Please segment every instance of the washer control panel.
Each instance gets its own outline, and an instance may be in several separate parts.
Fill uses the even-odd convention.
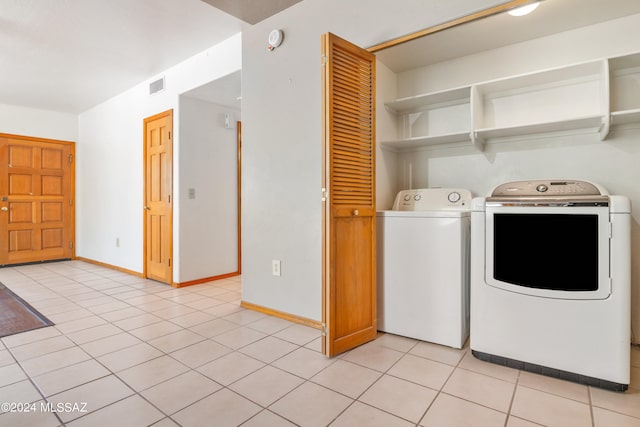
[[[491,197],[503,197],[507,196],[516,197],[529,197],[542,196],[551,197],[574,196],[595,196],[608,195],[607,191],[593,183],[585,181],[571,180],[532,180],[530,181],[518,181],[502,184],[496,187],[491,193]]]
[[[453,191],[449,193],[448,198],[449,202],[454,203],[456,203],[460,201],[461,197],[462,197],[460,193],[456,191]]]
[[[429,188],[425,189],[402,190],[397,195],[392,209],[403,211],[422,211],[445,210],[470,210],[472,195],[470,191],[466,189],[454,188]]]

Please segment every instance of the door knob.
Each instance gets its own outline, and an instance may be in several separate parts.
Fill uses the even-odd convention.
[[[8,209],[5,205],[4,207],[0,208],[0,210],[4,212],[4,211],[8,211]]]
[[[150,207],[148,206],[144,206],[145,211],[146,210],[150,210]]]
[[[359,210],[357,209],[356,208],[353,212],[354,216],[358,216],[359,214]]]

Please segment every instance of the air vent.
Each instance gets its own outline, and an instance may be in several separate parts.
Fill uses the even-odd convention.
[[[149,91],[150,95],[152,95],[161,91],[164,90],[165,86],[165,80],[164,75],[163,77],[150,83],[149,87]]]

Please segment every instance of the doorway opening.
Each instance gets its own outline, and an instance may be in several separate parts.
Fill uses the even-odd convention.
[[[240,102],[241,72],[237,71],[180,95],[180,152],[179,165],[181,189],[179,222],[180,236],[180,282],[176,286],[186,286],[237,275],[241,273],[241,108]]]

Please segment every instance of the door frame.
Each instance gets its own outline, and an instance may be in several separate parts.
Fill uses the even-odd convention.
[[[147,166],[147,124],[163,117],[170,116],[173,131],[173,108],[165,111],[143,119],[143,198],[142,202],[143,228],[143,269],[142,274],[144,278],[148,278],[147,251],[147,212],[145,208],[145,204],[147,199],[147,184],[146,180]],[[173,142],[173,135],[171,135],[171,158],[169,164],[171,168],[171,189],[169,190],[172,200],[170,204],[169,223],[169,250],[171,262],[169,267],[170,273],[169,285],[174,286],[173,273],[174,260],[173,257],[173,207],[174,203],[173,192],[173,173],[174,169]]]
[[[237,274],[242,275],[242,234],[241,230],[242,206],[241,188],[242,176],[242,121],[236,121],[237,129]]]
[[[43,143],[47,143],[59,145],[65,145],[69,147],[71,156],[70,163],[70,181],[69,185],[70,197],[70,227],[69,234],[71,245],[71,255],[70,259],[76,259],[76,204],[75,167],[75,162],[76,158],[75,153],[75,142],[71,141],[53,139],[12,134],[0,133],[0,138],[15,139]],[[45,262],[50,260],[41,260]],[[11,264],[15,266],[19,264]]]
[[[432,34],[454,27],[490,16],[499,14],[503,12],[523,6],[533,2],[533,0],[510,0],[505,3],[485,9],[448,21],[402,36],[372,46],[366,49],[373,54],[384,49],[392,47]]]

